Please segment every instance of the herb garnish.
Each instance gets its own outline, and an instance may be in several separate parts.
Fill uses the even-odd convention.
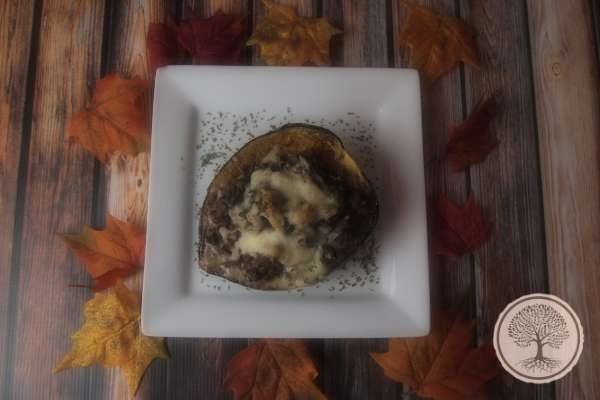
[[[232,155],[248,141],[255,137],[255,132],[266,133],[294,120],[291,107],[287,107],[282,111],[272,114],[263,109],[242,115],[234,114],[221,110],[208,111],[200,122],[200,140],[197,146],[197,173],[193,184],[210,182]],[[346,148],[379,191],[376,167],[378,142],[372,133],[376,131],[374,122],[348,111],[343,118],[321,119],[317,122],[308,118],[303,119],[304,122],[330,128],[334,133],[353,132],[349,135],[344,133],[342,137]],[[304,289],[310,291],[327,290],[331,292],[341,292],[361,288],[375,290],[369,286],[379,284],[377,259],[379,248],[374,234],[348,262],[330,275],[331,282],[337,282],[337,286],[326,287],[318,285]],[[204,193],[195,193],[198,197],[195,206],[198,219]],[[202,282],[206,279],[208,283],[215,281],[218,277],[203,274]],[[206,286],[218,292],[221,287],[215,284]],[[298,290],[287,293],[300,293],[303,297],[307,291]],[[316,265],[310,265],[309,270],[314,273],[317,269]],[[227,285],[227,291],[234,290],[231,285]],[[351,126],[352,118],[356,123]],[[324,280],[330,283],[330,278]],[[308,283],[306,277],[303,282]],[[349,277],[344,275],[350,273]],[[303,120],[299,118],[295,121]]]

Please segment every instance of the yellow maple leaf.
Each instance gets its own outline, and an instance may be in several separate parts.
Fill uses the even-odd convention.
[[[463,21],[456,18],[442,17],[426,6],[404,3],[409,9],[410,13],[398,38],[395,45],[408,45],[411,50],[410,54],[409,67],[417,69],[422,72],[426,80],[430,84],[437,80],[439,76],[448,71],[459,61],[465,62],[480,70],[482,69],[476,54],[474,41],[475,31]]]
[[[94,298],[86,303],[83,310],[86,320],[82,328],[72,336],[73,346],[71,350],[52,372],[59,372],[70,368],[94,365],[101,365],[106,368],[118,366],[124,370],[129,384],[131,396],[134,396],[142,376],[150,363],[157,357],[168,359],[169,357],[163,344],[163,338],[149,337],[142,333],[140,323],[141,319],[139,303],[136,295],[128,290],[120,279],[113,294],[107,294],[97,293]]]
[[[269,14],[264,18],[257,21],[257,25],[247,44],[248,46],[257,44],[261,46],[260,65],[300,66],[309,61],[319,66],[331,66],[329,55],[329,42],[332,35],[343,32],[329,24],[327,18],[313,18],[299,17],[289,5],[281,5],[266,0],[262,0],[269,9]]]

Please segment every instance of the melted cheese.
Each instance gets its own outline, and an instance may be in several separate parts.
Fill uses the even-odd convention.
[[[300,245],[298,241],[288,236],[282,234],[271,228],[267,228],[258,233],[250,231],[244,231],[238,241],[237,244],[243,254],[263,254],[275,257],[286,267],[295,267],[304,265],[313,262],[317,251],[306,246]]]
[[[256,255],[261,254],[276,258],[285,267],[287,278],[277,278],[281,288],[292,283],[296,286],[308,286],[323,277],[326,269],[321,260],[321,246],[325,244],[329,229],[322,227],[315,229],[310,226],[320,220],[327,220],[337,212],[337,202],[327,187],[316,185],[310,175],[302,175],[289,170],[273,171],[269,168],[254,171],[245,190],[244,200],[234,206],[229,213],[233,223],[242,233],[231,250],[231,255],[222,257],[229,261],[238,260],[241,254]],[[264,227],[255,224],[250,226],[244,217],[244,213],[255,213],[256,210],[251,211],[254,205],[248,193],[262,189],[276,192],[279,200],[277,206],[290,224],[294,225],[293,233],[287,235],[280,229],[275,229],[267,223]],[[269,160],[278,159],[277,149],[274,149],[264,157]],[[221,231],[222,237],[228,235],[230,231]],[[304,244],[310,239],[311,247]]]
[[[281,160],[279,153],[280,152],[280,148],[279,144],[277,144],[273,146],[273,147],[263,158],[261,161],[264,164],[274,163],[275,164],[279,163]]]
[[[313,181],[310,175],[303,175],[295,173],[290,170],[285,170],[273,172],[269,169],[255,171],[251,176],[250,189],[268,186],[276,190],[284,198],[283,211],[288,212],[300,209],[302,205],[309,204],[312,209],[316,211],[317,219],[321,219],[326,220],[337,212],[337,201],[327,192],[318,187]]]

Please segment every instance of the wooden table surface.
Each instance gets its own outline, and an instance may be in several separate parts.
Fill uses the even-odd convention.
[[[477,318],[476,345],[491,345],[494,323],[505,306],[520,296],[537,292],[552,293],[569,302],[581,319],[585,333],[584,351],[575,370],[554,384],[525,384],[503,371],[483,387],[488,399],[597,399],[600,392],[600,337],[594,328],[600,326],[600,103],[599,60],[600,4],[595,0],[410,0],[427,5],[445,16],[461,17],[477,30],[477,49],[484,71],[460,64],[422,92],[424,161],[437,157],[448,140],[447,123],[458,125],[481,96],[501,89],[501,100],[489,132],[502,143],[484,162],[459,173],[452,172],[447,162],[434,163],[426,169],[426,191],[433,198],[443,194],[454,202],[464,204],[471,189],[493,227],[491,238],[477,251],[486,271],[479,270],[469,255],[454,262],[430,252],[432,301],[447,307],[465,288],[472,287],[472,316]],[[0,398],[5,399],[124,399],[129,397],[125,376],[119,368],[107,369],[97,366],[50,373],[72,346],[70,336],[83,325],[82,307],[92,296],[90,291],[66,286],[91,281],[79,260],[55,237],[54,232],[78,233],[86,225],[99,230],[106,226],[105,212],[145,228],[149,154],[140,155],[134,160],[118,156],[105,166],[81,146],[68,140],[69,118],[86,106],[86,87],[115,70],[124,78],[152,79],[144,37],[149,22],[164,22],[168,12],[180,20],[187,5],[206,18],[221,6],[226,13],[248,11],[248,34],[267,12],[260,0],[139,0],[130,2],[111,0],[3,0],[0,12],[0,106]],[[289,0],[302,16],[327,18],[345,34],[332,37],[331,52],[334,67],[397,68],[408,66],[409,48],[393,46],[407,16],[407,9],[399,0]],[[233,399],[233,392],[219,393],[229,360],[251,342],[247,339],[165,339],[172,360],[155,360],[142,378],[137,399]],[[368,353],[387,350],[387,339],[310,340],[319,373],[315,383],[329,399],[400,399],[409,388],[388,379]],[[242,64],[257,65],[259,49],[249,47],[242,52]],[[142,273],[126,280],[127,286],[140,294]],[[150,94],[141,104],[148,112],[153,101]]]

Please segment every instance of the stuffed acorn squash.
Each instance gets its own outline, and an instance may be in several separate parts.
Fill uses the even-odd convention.
[[[313,285],[321,281],[334,269],[350,257],[364,242],[373,230],[378,218],[378,203],[375,191],[356,163],[344,149],[341,140],[333,133],[323,128],[304,124],[288,124],[249,142],[228,161],[210,184],[201,212],[199,232],[199,265],[205,271],[251,288],[262,290],[286,290]]]

